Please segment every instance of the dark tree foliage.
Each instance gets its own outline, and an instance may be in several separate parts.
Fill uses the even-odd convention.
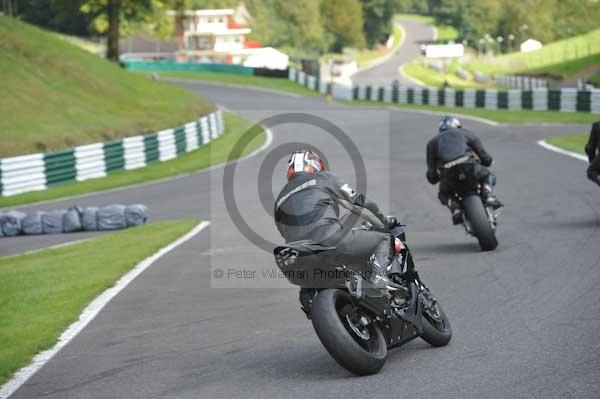
[[[372,48],[375,44],[385,41],[389,35],[391,31],[392,18],[396,8],[395,0],[362,0],[363,16],[364,24],[363,29],[368,48]]]
[[[493,38],[500,36],[506,38],[512,34],[517,42],[533,37],[543,42],[548,42],[587,32],[600,27],[600,5],[597,0],[395,0],[396,10],[403,12],[412,12],[434,16],[439,23],[455,26],[464,38],[468,39],[472,44],[487,35]]]
[[[80,11],[83,0],[14,0],[15,16],[30,23],[63,33],[81,36],[86,36],[90,34],[90,23],[93,17]]]

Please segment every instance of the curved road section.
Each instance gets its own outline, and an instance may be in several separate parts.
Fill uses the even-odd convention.
[[[297,98],[254,91],[189,83],[189,87],[212,101],[256,120],[290,111],[320,115],[340,127],[358,147],[368,173],[368,194],[408,225],[408,237],[421,275],[442,303],[452,322],[454,337],[449,346],[435,349],[418,339],[390,353],[387,364],[378,375],[354,379],[327,354],[298,306],[297,290],[284,282],[280,288],[267,288],[248,279],[234,288],[216,288],[215,268],[275,267],[271,254],[252,245],[239,231],[223,203],[223,168],[163,182],[54,203],[55,208],[77,202],[83,205],[146,201],[154,219],[196,217],[211,221],[211,226],[159,260],[116,296],[90,324],[16,392],[13,398],[304,398],[308,397],[537,398],[557,397],[595,398],[600,390],[600,317],[600,255],[600,204],[597,187],[586,180],[584,162],[539,148],[535,142],[547,136],[580,130],[578,126],[493,126],[465,119],[464,124],[478,133],[494,157],[500,198],[507,204],[498,229],[499,247],[495,252],[481,253],[475,240],[451,225],[449,212],[440,206],[435,189],[426,182],[424,151],[428,137],[435,132],[437,116],[403,110],[364,109],[328,103],[318,98]],[[236,201],[246,222],[265,239],[280,242],[271,217],[272,203],[263,208],[258,198],[272,196],[284,183],[285,159],[280,159],[267,187],[257,184],[260,167],[281,144],[300,141],[320,147],[336,172],[352,183],[352,159],[322,130],[297,123],[288,123],[273,127],[274,140],[270,149],[240,163],[235,178]]]
[[[384,62],[380,64],[356,73],[351,77],[353,84],[363,85],[367,84],[382,85],[390,85],[396,78],[403,85],[416,86],[415,81],[401,74],[399,70],[402,65],[413,60],[421,55],[420,45],[430,43],[434,38],[434,29],[432,25],[423,22],[400,18],[396,21],[404,28],[404,40],[402,46],[388,59]]]

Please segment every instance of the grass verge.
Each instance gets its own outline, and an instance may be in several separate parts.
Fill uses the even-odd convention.
[[[547,73],[563,76],[570,75],[597,63],[600,52],[600,28],[590,32],[550,43],[538,50],[524,53],[516,52],[487,59],[477,59],[467,64],[467,69],[492,74],[505,74],[534,72],[538,74]]]
[[[586,134],[569,134],[571,135],[552,136],[547,138],[546,142],[560,148],[570,151],[582,154],[585,154],[584,148],[588,141],[589,136]]]
[[[521,71],[530,74],[544,75],[556,79],[561,79],[569,77],[596,65],[600,65],[600,52],[598,54],[573,60],[552,64],[542,67],[533,69],[526,71]]]
[[[471,88],[485,88],[490,86],[478,83],[471,78],[468,80],[461,79],[455,74],[456,68],[449,68],[448,73],[439,72],[424,65],[424,58],[419,58],[403,66],[403,71],[408,75],[418,80],[431,87],[442,87],[446,80],[451,87],[456,89]]]
[[[378,101],[358,100],[353,101],[344,101],[344,103],[349,105],[387,107],[396,107],[402,109],[411,109],[433,111],[441,112],[451,114],[458,114],[474,116],[492,120],[501,123],[533,123],[537,122],[544,123],[566,123],[591,124],[597,120],[598,115],[589,113],[564,113],[553,111],[535,111],[493,110],[473,108],[452,107],[428,105],[400,104],[388,103]]]
[[[259,76],[255,76],[239,75],[223,73],[195,71],[178,71],[176,72],[157,72],[161,77],[182,79],[186,79],[220,83],[232,84],[251,87],[255,87],[272,90],[281,91],[304,96],[316,96],[321,95],[316,91],[311,90],[285,78],[278,78]],[[146,70],[144,73],[148,73]]]
[[[27,364],[35,354],[53,346],[62,332],[77,319],[84,307],[139,262],[192,229],[198,222],[194,220],[163,221],[113,233],[63,247],[44,249],[36,252],[0,259],[0,343],[0,384],[4,383],[16,371]]]
[[[10,17],[0,16],[0,108],[2,116],[0,120],[0,157],[4,157],[37,152],[45,152],[127,136],[152,132],[184,124],[212,110],[213,106],[191,91],[163,82],[154,81],[144,76],[126,71],[115,64],[79,48],[53,34]]]
[[[600,87],[600,72],[597,72],[590,76],[590,77],[588,80],[589,83],[593,84],[597,87]]]
[[[134,170],[119,172],[103,178],[93,179],[77,183],[70,183],[45,190],[26,193],[8,197],[0,197],[0,207],[6,207],[19,205],[64,197],[85,194],[150,181],[192,172],[226,161],[232,148],[247,130],[253,126],[252,122],[230,113],[224,113],[224,118],[226,129],[222,135],[207,145],[169,161],[153,164],[144,168]],[[259,148],[265,142],[265,132],[253,139],[244,152],[243,155]]]

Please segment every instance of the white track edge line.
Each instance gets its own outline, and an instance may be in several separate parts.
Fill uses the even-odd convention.
[[[41,368],[87,326],[106,305],[140,274],[164,255],[192,238],[205,228],[210,225],[210,221],[203,221],[197,225],[187,233],[159,250],[155,253],[142,261],[118,280],[113,287],[107,289],[86,306],[80,315],[78,320],[71,324],[60,336],[57,343],[50,349],[39,353],[33,358],[30,364],[22,368],[6,383],[0,389],[0,398],[4,399],[9,397]]]
[[[570,151],[566,150],[560,148],[550,144],[544,140],[541,140],[537,142],[537,144],[546,149],[554,152],[569,156],[576,159],[583,161],[588,162],[588,158],[584,155]]]

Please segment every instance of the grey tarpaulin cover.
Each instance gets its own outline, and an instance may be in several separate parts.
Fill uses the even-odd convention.
[[[87,207],[83,209],[81,218],[82,224],[83,229],[87,231],[94,231],[98,229],[97,221],[97,217],[98,207]]]
[[[63,232],[63,217],[66,212],[65,210],[55,210],[53,211],[43,212],[42,217],[42,228],[44,234],[54,234]]]
[[[38,211],[28,213],[26,217],[22,221],[22,230],[23,234],[28,235],[34,235],[43,233],[42,222],[42,216],[43,212]]]
[[[85,207],[73,206],[66,210],[38,211],[32,211],[27,214],[19,211],[0,212],[0,237],[7,236],[15,236],[21,234],[29,235],[66,233],[80,231],[115,230],[145,224],[148,219],[148,208],[142,204],[134,204],[130,205],[111,205],[100,208],[96,207]]]
[[[25,218],[26,214],[22,212],[18,211],[10,211],[5,213],[1,215],[0,223],[2,227],[3,233],[6,236],[15,236],[21,233],[22,229],[22,220]]]
[[[125,217],[125,205],[109,205],[111,206],[106,206],[99,209],[97,215],[98,226],[98,230],[108,230],[123,229],[127,227]]]
[[[140,225],[145,224],[148,218],[147,213],[148,209],[145,205],[139,204],[133,204],[131,205],[127,205],[125,209],[125,216],[127,227],[137,226]]]
[[[83,209],[77,206],[69,208],[63,216],[63,232],[73,232],[82,230],[81,215]]]

